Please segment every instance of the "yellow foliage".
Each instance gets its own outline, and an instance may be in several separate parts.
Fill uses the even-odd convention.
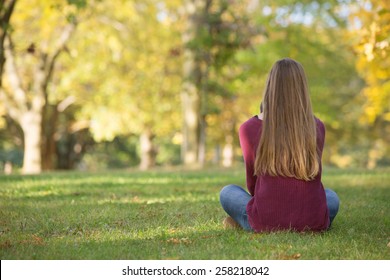
[[[353,15],[354,19],[358,18],[362,26],[353,32],[359,37],[360,41],[355,47],[358,56],[356,65],[357,69],[366,82],[366,88],[361,92],[365,98],[364,114],[360,120],[364,123],[374,123],[378,117],[384,117],[388,115],[390,111],[390,35],[390,2],[382,0],[370,0],[371,6],[360,7],[357,13]]]
[[[17,49],[26,49],[32,43],[39,44],[45,51],[50,50],[51,45],[57,38],[58,32],[63,26],[67,24],[67,16],[76,13],[76,7],[72,5],[68,5],[66,0],[53,0],[49,1],[43,0],[19,0],[16,5],[15,10],[11,19],[12,29],[16,31],[13,34],[15,44]]]
[[[121,1],[120,5],[109,1],[97,1],[89,6],[89,17],[85,17],[79,23],[72,41],[72,48],[78,51],[71,51],[72,58],[67,61],[69,69],[65,81],[57,90],[66,93],[72,90],[77,96],[78,102],[83,105],[77,118],[93,120],[91,131],[97,141],[110,140],[116,135],[133,133],[138,134],[146,127],[151,128],[156,135],[169,134],[180,129],[180,81],[181,65],[178,61],[180,56],[171,56],[171,50],[177,48],[181,39],[180,34],[175,32],[176,26],[169,20],[159,21],[157,6],[164,2],[153,0],[146,1]]]

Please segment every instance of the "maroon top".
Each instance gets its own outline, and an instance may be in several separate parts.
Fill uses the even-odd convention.
[[[246,178],[248,191],[253,196],[246,207],[249,222],[251,226],[256,232],[289,229],[300,231],[310,230],[315,231],[319,231],[327,229],[329,225],[329,216],[324,188],[321,181],[322,167],[320,163],[320,171],[313,181],[306,181],[288,177],[264,175],[265,176],[254,176],[254,165],[257,147],[260,139],[263,121],[255,117],[253,117],[241,125],[239,132],[240,142],[246,167]],[[321,159],[324,144],[325,132],[324,124],[318,119],[316,119],[317,127],[317,144]]]

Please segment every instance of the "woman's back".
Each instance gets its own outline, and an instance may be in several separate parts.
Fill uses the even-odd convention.
[[[249,191],[253,196],[246,208],[250,225],[256,231],[264,231],[286,229],[291,229],[300,231],[307,230],[319,231],[324,230],[329,226],[329,214],[327,209],[325,192],[321,180],[321,164],[319,171],[313,180],[308,181],[292,177],[264,175],[254,175],[254,171],[256,151],[261,135],[263,125],[263,121],[254,116],[240,127],[240,141],[246,167],[247,177],[247,186]],[[320,120],[316,119],[317,129],[316,135],[319,158],[321,157],[324,144],[325,128],[323,124]]]

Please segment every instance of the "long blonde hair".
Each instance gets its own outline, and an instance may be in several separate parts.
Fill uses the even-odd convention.
[[[317,151],[317,143],[316,138],[317,130],[316,121],[312,109],[307,82],[304,70],[300,63],[288,58],[285,58],[278,61],[274,64],[269,74],[267,81],[262,104],[264,110],[262,132],[259,144],[257,148],[255,164],[255,175],[265,175],[291,177],[307,181],[313,180],[320,170],[320,162],[319,155]]]

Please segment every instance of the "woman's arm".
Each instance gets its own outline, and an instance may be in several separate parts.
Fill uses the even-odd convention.
[[[240,127],[239,132],[239,138],[245,164],[246,170],[246,182],[249,193],[250,193],[253,197],[255,188],[257,176],[254,175],[255,150],[254,152],[253,148],[254,148],[251,144],[249,140],[250,139],[250,135],[248,134],[248,130],[245,125],[245,123]]]

